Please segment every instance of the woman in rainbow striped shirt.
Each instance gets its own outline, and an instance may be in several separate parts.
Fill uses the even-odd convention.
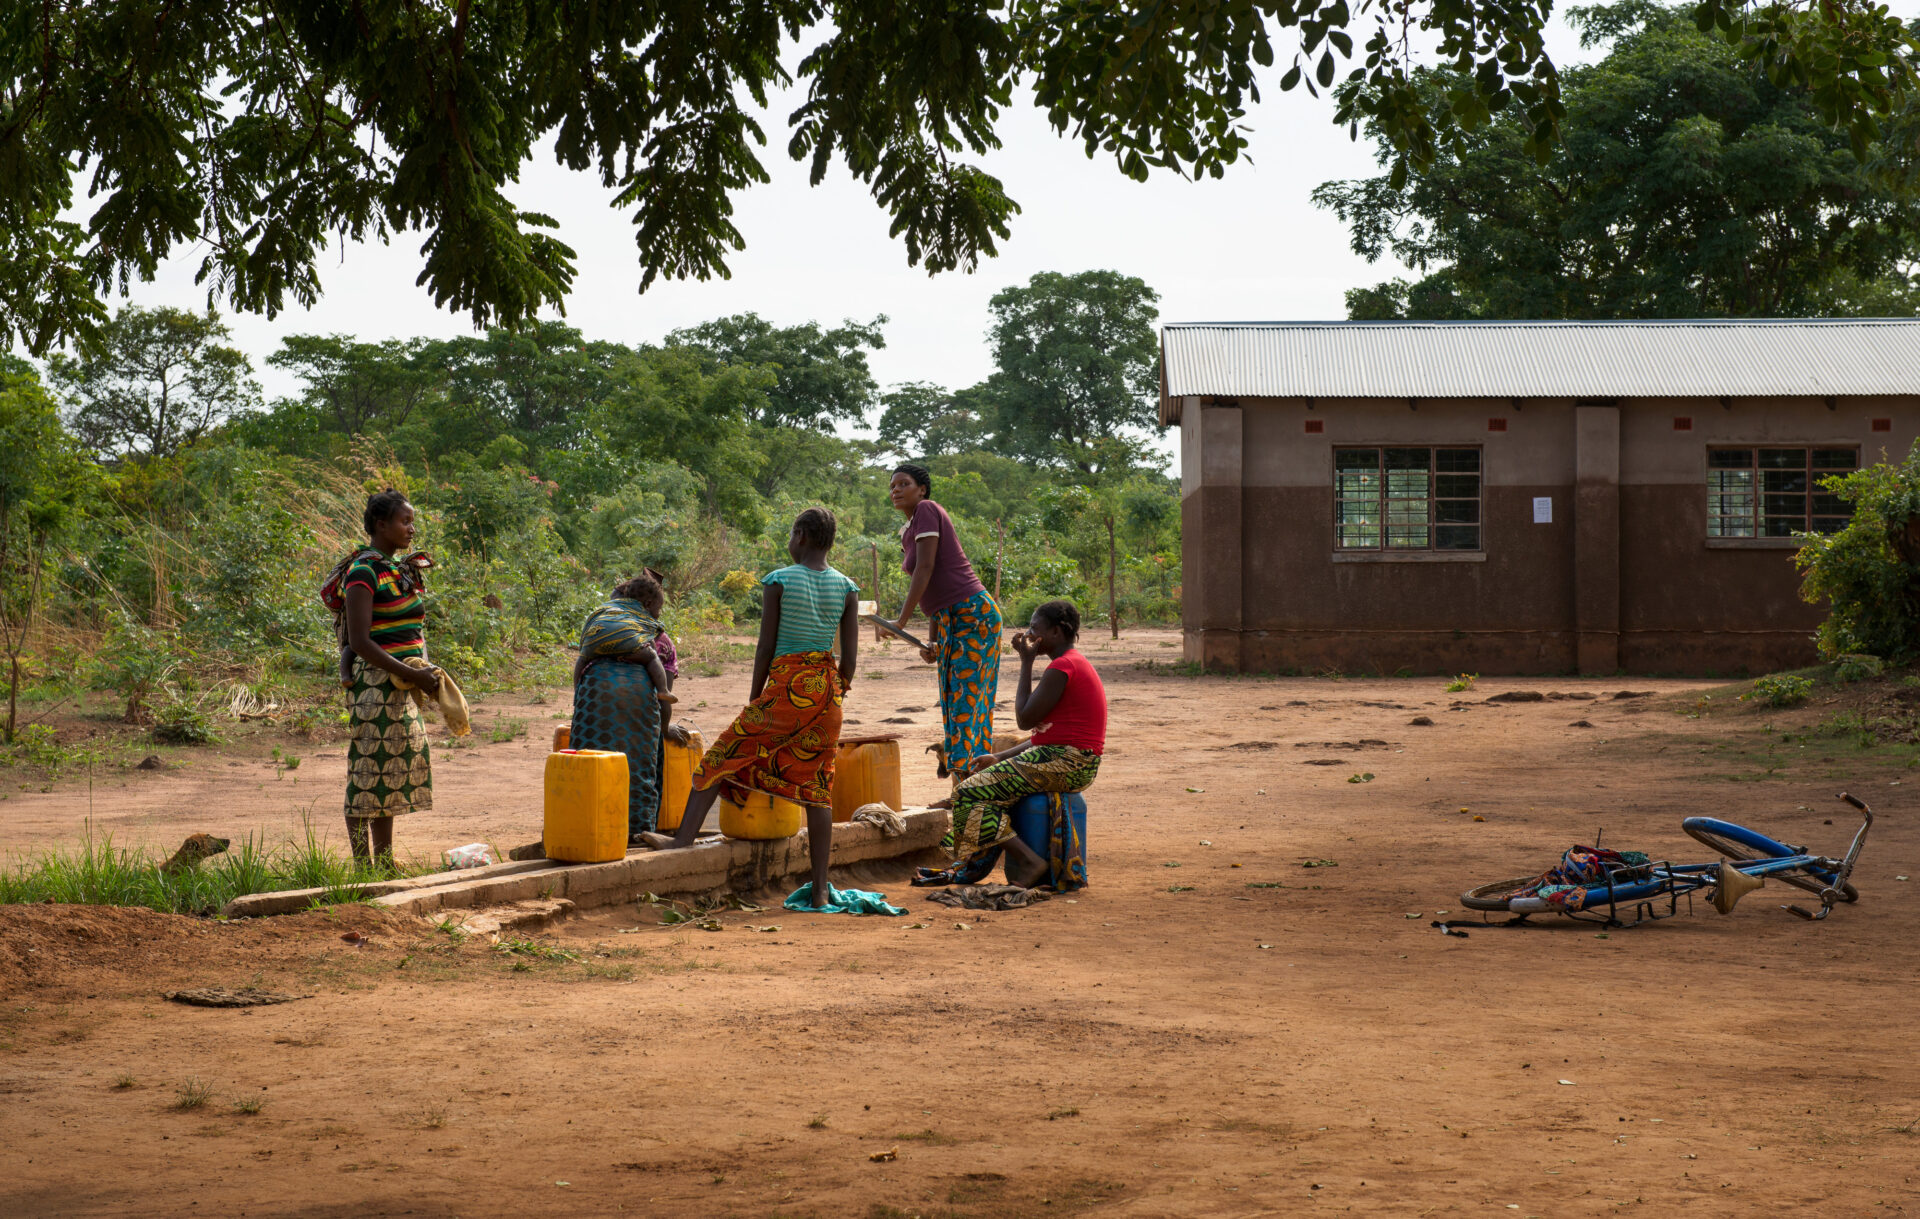
[[[363,863],[392,862],[393,817],[432,808],[432,777],[427,735],[421,712],[410,692],[395,683],[396,676],[432,697],[441,684],[436,670],[409,667],[409,657],[425,661],[423,564],[393,557],[410,549],[415,531],[415,512],[402,493],[389,488],[368,498],[363,518],[370,544],[349,559],[338,583],[344,603],[344,635],[353,653],[348,699],[352,733],[349,745],[345,814],[353,854]]]

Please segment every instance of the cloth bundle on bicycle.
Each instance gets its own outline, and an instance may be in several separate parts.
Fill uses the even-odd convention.
[[[1607,887],[1610,870],[1646,868],[1650,859],[1645,853],[1634,851],[1617,852],[1609,849],[1577,845],[1565,852],[1559,864],[1507,894],[1507,898],[1535,896],[1567,911],[1578,911],[1584,907],[1589,889]]]

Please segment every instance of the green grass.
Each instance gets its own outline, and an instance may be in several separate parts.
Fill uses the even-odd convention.
[[[515,718],[501,719],[489,731],[489,740],[493,743],[507,743],[527,733],[527,720]]]
[[[682,651],[696,651],[704,659],[720,662],[749,662],[754,658],[755,646],[716,636],[694,636],[689,645],[683,646]]]
[[[1198,677],[1207,675],[1205,667],[1198,662],[1186,661],[1160,661],[1150,658],[1144,658],[1133,662],[1133,668],[1147,673],[1180,676]]]
[[[198,1078],[191,1078],[177,1090],[173,1108],[182,1111],[191,1111],[201,1108],[211,1100],[214,1094],[213,1085]]]
[[[303,840],[268,849],[252,836],[236,841],[228,851],[192,868],[169,875],[160,869],[168,855],[115,847],[110,836],[95,838],[90,830],[78,845],[44,850],[0,865],[0,905],[44,902],[139,907],[180,914],[210,915],[235,898],[252,893],[312,888],[324,889],[321,905],[362,900],[362,888],[369,883],[434,870],[430,866],[410,863],[391,868],[365,868],[338,853],[308,823]]]
[[[521,937],[500,940],[492,946],[494,951],[504,955],[541,960],[576,963],[581,959],[577,953]]]

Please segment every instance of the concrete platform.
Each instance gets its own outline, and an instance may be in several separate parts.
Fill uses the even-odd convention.
[[[632,850],[621,860],[592,864],[524,861],[368,885],[363,890],[378,906],[422,916],[447,911],[564,899],[580,909],[628,903],[650,893],[664,896],[721,892],[749,893],[771,887],[795,885],[810,872],[808,836],[805,830],[791,839],[768,841],[718,839],[675,851]],[[950,824],[947,811],[921,809],[904,812],[905,834],[888,839],[875,824],[845,823],[834,826],[832,859],[835,867],[910,857],[935,849]],[[231,918],[291,913],[327,899],[332,890],[309,889],[248,895],[232,900],[220,913]]]

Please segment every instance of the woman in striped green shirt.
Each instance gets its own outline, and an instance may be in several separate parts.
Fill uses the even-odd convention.
[[[826,907],[833,899],[828,877],[832,834],[831,793],[834,760],[841,730],[843,697],[853,681],[857,659],[857,585],[826,562],[838,528],[832,512],[816,506],[798,514],[787,545],[792,564],[769,573],[763,582],[763,612],[748,704],[708,750],[699,767],[676,835],[642,834],[642,840],[663,850],[691,846],[712,805],[724,791],[737,802],[753,791],[806,806],[814,908]]]

